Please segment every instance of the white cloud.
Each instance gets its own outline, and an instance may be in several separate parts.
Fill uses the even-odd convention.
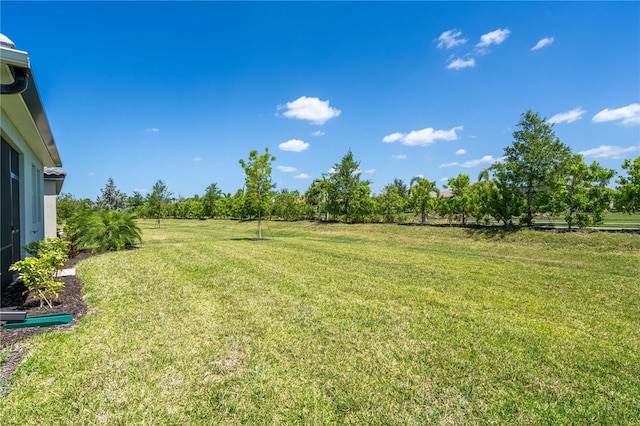
[[[278,144],[279,149],[284,151],[301,152],[307,149],[310,145],[310,144],[301,140],[296,139],[292,139],[288,141]]]
[[[491,165],[492,164],[499,162],[503,159],[502,157],[498,158],[497,159],[490,155],[486,155],[479,159],[476,159],[465,162],[461,164],[461,167],[468,168],[470,168],[485,164]]]
[[[149,128],[148,127],[147,132],[156,134],[160,132],[160,129],[158,128]]]
[[[93,172],[89,172],[88,174],[89,176],[93,176],[96,174]]]
[[[629,147],[622,147],[606,145],[602,145],[602,146],[588,150],[579,152],[582,155],[587,158],[602,159],[620,159],[625,158],[629,154],[636,151],[640,151],[640,145],[633,146]]]
[[[386,136],[381,140],[385,143],[392,143],[397,141],[401,139],[405,136],[405,134],[397,132]]]
[[[439,168],[444,168],[451,167],[459,165],[459,163],[457,162],[451,162],[449,163],[445,163],[440,165]]]
[[[402,160],[407,159],[407,156],[403,154],[400,154],[396,155],[392,155],[391,158],[397,160]]]
[[[533,51],[538,50],[542,48],[552,44],[554,41],[554,37],[547,37],[549,38],[544,38],[538,41],[536,45],[529,50]]]
[[[461,58],[457,58],[448,64],[446,68],[449,69],[453,69],[457,70],[475,66],[475,59],[473,58],[469,58],[471,59],[464,60]]]
[[[326,172],[329,174],[334,174],[338,171],[333,167],[331,168]]]
[[[462,155],[466,154],[466,150],[464,149],[460,149],[455,152],[456,155]]]
[[[304,173],[302,173],[295,176],[293,177],[296,179],[307,179],[312,178],[312,175],[311,175]]]
[[[375,168],[371,169],[368,169],[363,172],[366,174],[373,174],[377,171],[376,170]]]
[[[571,123],[580,119],[581,117],[586,111],[579,107],[569,111],[556,114],[549,119],[548,122],[554,124],[566,122],[567,123]]]
[[[389,142],[401,141],[402,144],[412,146],[422,146],[431,144],[438,140],[456,140],[459,138],[455,131],[462,131],[464,126],[458,126],[448,130],[436,130],[432,128],[426,128],[421,130],[413,131],[407,134],[397,133],[387,136],[383,140]]]
[[[631,125],[640,124],[640,103],[634,103],[623,107],[610,110],[607,108],[597,113],[592,119],[593,122],[597,122],[620,121],[621,124],[626,125]]]
[[[449,49],[458,45],[466,43],[468,40],[465,38],[461,38],[462,32],[459,30],[454,29],[443,32],[438,38],[439,42],[437,46],[439,48],[444,48]]]
[[[341,111],[328,105],[329,101],[322,101],[316,97],[309,97],[303,96],[291,102],[287,102],[284,106],[278,106],[278,109],[287,109],[283,114],[285,117],[306,120],[318,125],[321,125],[330,119],[340,115]]]
[[[448,182],[449,177],[448,179],[448,177],[444,177],[440,179],[440,182]]]
[[[287,173],[290,172],[295,172],[298,170],[294,167],[288,166],[282,166],[280,165],[276,167],[279,171]]]
[[[496,45],[500,44],[506,40],[510,34],[510,29],[498,29],[491,32],[485,34],[481,36],[480,41],[475,47],[487,47],[495,44]]]
[[[325,135],[325,132],[321,131],[322,130],[318,130],[313,132],[312,131],[312,136],[316,136],[317,137]]]
[[[202,158],[200,157],[194,157],[192,160],[195,162],[201,162],[202,160]]]

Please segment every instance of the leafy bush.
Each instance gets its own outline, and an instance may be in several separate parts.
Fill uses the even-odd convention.
[[[89,211],[75,216],[69,221],[67,235],[70,240],[72,245],[75,250],[83,250],[87,249],[99,252],[112,251],[131,248],[138,244],[142,241],[140,229],[135,222],[136,216],[128,213],[113,211]]]
[[[9,270],[14,271],[19,271],[19,278],[24,284],[26,288],[25,293],[34,292],[34,296],[40,301],[40,307],[45,302],[52,308],[52,300],[57,299],[60,291],[64,286],[64,282],[54,280],[55,271],[62,268],[68,258],[67,251],[69,243],[58,238],[48,238],[41,241],[35,241],[24,247],[25,251],[33,256],[20,261],[16,262],[10,266]]]
[[[48,259],[54,269],[55,270],[62,269],[68,258],[68,253],[70,242],[57,238],[49,237],[40,241],[32,241],[31,243],[24,247],[25,252],[33,256],[40,257]]]

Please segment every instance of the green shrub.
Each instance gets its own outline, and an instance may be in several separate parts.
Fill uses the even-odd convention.
[[[77,250],[91,250],[99,252],[119,250],[131,248],[138,244],[142,241],[140,229],[135,222],[136,216],[128,213],[113,211],[93,211],[83,213],[75,216],[68,222],[68,236],[74,249]]]
[[[45,301],[52,308],[52,300],[57,299],[60,291],[64,286],[64,282],[56,281],[54,278],[55,271],[63,267],[68,258],[67,252],[69,247],[69,243],[58,238],[49,238],[39,241],[34,241],[24,247],[25,251],[32,256],[20,261],[14,263],[9,269],[13,271],[19,271],[19,279],[22,280],[26,288],[25,293],[34,292],[34,295],[40,302],[41,307]]]
[[[33,241],[23,248],[29,254],[33,256],[47,258],[51,263],[54,270],[62,269],[68,258],[68,254],[70,243],[67,241],[57,238],[47,237],[46,239],[38,241]]]

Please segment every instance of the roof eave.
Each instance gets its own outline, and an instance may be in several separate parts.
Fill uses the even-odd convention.
[[[32,72],[29,72],[29,83],[25,91],[20,95],[28,111],[31,116],[43,143],[51,159],[51,164],[56,167],[62,167],[62,163],[52,133],[47,117],[38,92],[36,83]],[[31,70],[29,58],[27,52],[1,47],[0,48],[0,60],[5,64],[26,69]]]

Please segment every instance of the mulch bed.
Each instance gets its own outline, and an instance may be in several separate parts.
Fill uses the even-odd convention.
[[[87,313],[87,305],[82,294],[82,283],[76,275],[57,278],[65,282],[65,284],[59,295],[59,299],[53,302],[53,309],[46,304],[40,308],[40,302],[29,295],[24,294],[25,288],[22,283],[17,283],[1,292],[0,297],[0,310],[5,311],[27,311],[27,316],[63,312],[72,313],[74,319],[71,323],[57,326],[10,329],[0,328],[0,353],[7,348],[12,347],[0,363],[0,397],[6,396],[10,391],[7,387],[8,380],[25,357],[25,346],[19,342],[25,339],[43,333],[56,331],[69,330],[75,327],[76,321]],[[66,262],[65,269],[74,268],[77,262],[90,256],[90,253],[80,253]]]
[[[48,327],[38,327],[14,329],[4,329],[0,327],[0,351],[26,338],[47,332],[72,328],[78,319],[86,314],[87,306],[82,294],[82,284],[76,275],[58,278],[66,283],[60,293],[59,299],[53,302],[53,310],[45,303],[42,308],[39,301],[23,293],[25,289],[22,283],[17,283],[4,290],[0,295],[0,310],[5,311],[26,311],[28,316],[61,312],[67,312],[73,314],[74,320],[70,324]],[[90,253],[80,253],[68,261],[64,268],[74,268],[77,262],[90,256]]]

